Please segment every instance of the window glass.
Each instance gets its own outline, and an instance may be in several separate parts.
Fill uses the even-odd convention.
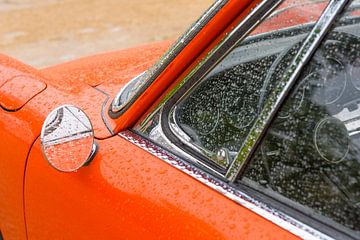
[[[252,185],[293,206],[310,211],[322,219],[342,228],[340,225],[352,230],[354,236],[359,236],[360,232],[360,16],[358,5],[359,1],[355,1],[338,22],[335,27],[327,36],[298,80],[297,84],[288,99],[280,110],[245,173],[242,182]]]
[[[327,3],[326,1],[292,1],[283,1],[278,9],[253,31],[249,37],[233,50],[196,86],[177,103],[175,114],[175,125],[170,126],[181,136],[209,158],[224,164],[224,158],[227,167],[235,157],[246,137],[263,108],[267,98],[279,81],[283,73],[297,52],[311,28],[322,12]]]

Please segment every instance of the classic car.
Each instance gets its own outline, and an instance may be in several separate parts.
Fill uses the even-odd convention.
[[[186,33],[170,46],[170,41],[97,55],[38,70],[5,55],[0,56],[0,239],[288,239],[360,239],[360,0],[219,0],[214,3]]]

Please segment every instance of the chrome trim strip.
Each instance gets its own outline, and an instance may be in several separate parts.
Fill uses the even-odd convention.
[[[187,45],[201,30],[216,14],[229,0],[218,0],[180,37],[160,59],[149,69],[146,72],[147,77],[144,79],[143,83],[139,88],[127,102],[123,108],[119,107],[120,103],[115,99],[112,101],[109,113],[111,117],[115,118],[122,114],[153,82],[164,70],[175,58]]]
[[[285,72],[277,88],[272,92],[263,109],[263,110],[250,131],[250,132],[243,144],[237,156],[231,165],[225,177],[232,182],[234,182],[242,172],[257,147],[275,115],[296,82],[302,70],[311,58],[323,39],[330,29],[336,18],[340,13],[349,1],[350,0],[331,0],[316,24],[308,36],[290,65]]]
[[[119,136],[127,140],[148,152],[158,158],[166,162],[181,171],[189,175],[209,187],[220,193],[244,207],[266,219],[280,227],[301,238],[306,239],[317,239],[328,240],[333,238],[287,215],[255,199],[223,182],[200,170],[183,160],[177,157],[146,139],[128,130],[119,133]]]

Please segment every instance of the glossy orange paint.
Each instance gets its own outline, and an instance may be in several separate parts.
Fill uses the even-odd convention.
[[[37,136],[37,132],[32,130],[42,126],[34,121],[38,116],[37,111],[32,112],[27,109],[10,113],[0,108],[0,189],[0,228],[5,237],[13,236],[13,239],[25,239],[26,235],[24,219],[23,204],[23,180],[25,169],[27,154],[33,142]],[[41,78],[34,69],[4,55],[0,55],[0,85],[3,86],[6,82],[19,76],[27,75],[36,78]],[[23,101],[18,102],[13,98],[13,103],[17,104]]]
[[[141,149],[121,137],[115,137],[98,141],[99,146],[99,152],[89,166],[81,168],[77,173],[71,174],[59,172],[51,168],[43,158],[38,140],[29,156],[26,179],[25,196],[25,207],[29,239],[182,239],[295,239],[294,236],[220,194],[212,189],[207,187],[191,177]]]
[[[29,117],[24,116],[32,114],[30,111],[23,111],[21,115],[17,112],[9,114],[0,108],[0,150],[0,229],[4,235],[8,240],[12,235],[14,239],[26,239],[26,235],[24,219],[23,204],[23,180],[25,169],[27,155],[32,143],[36,139],[36,134],[31,129],[31,123]],[[34,113],[32,116],[36,117]]]
[[[146,69],[165,51],[171,42],[165,42],[158,44],[96,56],[42,70],[34,69],[6,56],[0,55],[0,86],[19,76],[27,76],[46,88],[31,88],[31,93],[26,98],[11,98],[9,104],[18,107],[13,111],[0,108],[0,229],[5,239],[141,239],[145,238],[198,239],[232,239],[236,238],[249,239],[295,239],[296,237],[166,163],[118,136],[113,136],[105,125],[102,112],[106,114],[110,99],[126,82]],[[72,174],[58,172],[48,164],[41,153],[38,137],[45,118],[52,110],[62,104],[71,104],[80,107],[89,117],[92,122],[99,148],[95,158],[89,165]],[[146,92],[127,114],[117,120],[112,120],[105,116],[112,129],[119,130],[134,123],[176,77],[210,46],[218,40],[217,36],[229,30],[228,24],[236,18],[242,18],[256,1],[232,0],[186,49],[153,85],[151,92]],[[7,92],[16,91],[16,82]]]
[[[155,43],[138,47],[101,54],[76,60],[66,63],[46,68],[41,70],[42,74],[49,76],[49,78],[54,79],[61,85],[63,79],[72,79],[72,81],[81,82],[100,89],[113,96],[120,90],[120,88],[138,74],[149,68],[169,47],[173,41],[169,40],[163,42]]]
[[[15,80],[21,78],[18,76],[26,76],[37,81],[36,86],[47,86],[45,90],[35,95],[30,94],[26,100],[26,104],[24,105],[24,98],[12,98],[12,101],[5,103],[14,106],[22,106],[21,109],[9,111],[1,107],[0,112],[0,211],[0,229],[5,239],[26,239],[23,205],[24,200],[23,195],[23,185],[26,162],[27,155],[33,143],[40,133],[43,122],[50,111],[59,105],[66,103],[71,103],[78,106],[83,109],[90,117],[94,126],[95,134],[98,138],[105,138],[111,136],[105,125],[101,117],[102,103],[105,102],[107,96],[87,85],[82,83],[73,82],[64,80],[61,86],[53,84],[53,80],[47,79],[41,72],[6,56],[0,54],[0,80],[3,86],[11,79]],[[13,95],[18,94],[18,85],[12,83],[12,87],[8,92]]]

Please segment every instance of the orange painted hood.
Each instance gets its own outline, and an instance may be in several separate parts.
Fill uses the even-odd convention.
[[[126,83],[147,69],[159,59],[161,55],[163,55],[173,41],[168,41],[155,43],[138,47],[101,54],[83,58],[40,70],[42,73],[52,79],[57,80],[52,84],[61,85],[64,79],[74,84],[81,82],[97,88],[105,92],[111,96],[114,96],[120,89]]]

